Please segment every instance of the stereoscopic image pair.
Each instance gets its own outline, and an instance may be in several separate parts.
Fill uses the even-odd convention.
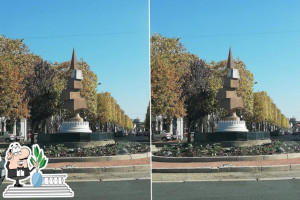
[[[220,199],[224,200],[275,199],[299,200],[300,144],[300,107],[299,78],[300,32],[297,28],[300,24],[300,1],[248,1],[168,0],[58,1],[19,1],[1,1],[0,12],[0,84],[0,194],[2,198],[25,199],[143,199],[147,200],[182,199]]]

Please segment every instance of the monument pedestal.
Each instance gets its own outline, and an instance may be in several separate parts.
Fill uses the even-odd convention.
[[[67,133],[47,134],[39,134],[38,140],[38,144],[47,146],[51,145],[64,144],[65,146],[73,148],[74,147],[78,148],[97,146],[104,146],[108,144],[113,144],[115,143],[114,138],[114,133],[110,132],[98,132],[88,133],[71,132]]]
[[[89,122],[82,122],[74,121],[70,121],[68,122],[62,122],[61,127],[61,129],[59,133],[90,133],[92,132],[89,127]]]
[[[248,132],[250,131],[246,128],[246,124],[245,121],[235,120],[237,121],[231,120],[228,120],[224,121],[219,121],[218,124],[218,128],[216,132],[214,133],[196,133],[194,139],[195,143],[210,144],[219,143],[223,146],[230,146],[228,147],[237,146],[250,146],[266,144],[271,142],[270,137],[270,132]]]
[[[246,124],[245,121],[241,121],[237,120],[239,121],[219,121],[218,124],[218,128],[216,132],[246,132],[250,131],[246,128]]]

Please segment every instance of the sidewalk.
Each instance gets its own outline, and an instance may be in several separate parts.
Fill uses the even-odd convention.
[[[70,166],[75,167],[108,167],[123,166],[142,165],[150,165],[150,158],[142,158],[140,159],[122,160],[111,161],[95,162],[69,162],[53,163],[49,163],[47,164],[47,168],[61,168]]]
[[[164,162],[152,162],[152,178],[153,182],[180,182],[197,181],[195,182],[204,181],[240,181],[251,180],[255,181],[262,180],[272,180],[291,179],[300,178],[300,158],[292,158],[288,159],[274,160],[250,161],[231,161],[209,162],[172,163]]]
[[[188,163],[160,162],[152,162],[152,168],[187,168],[206,167],[214,167],[233,166],[266,166],[285,165],[300,164],[300,158],[289,158],[291,159],[273,160],[253,161],[229,161],[209,162],[192,162]]]

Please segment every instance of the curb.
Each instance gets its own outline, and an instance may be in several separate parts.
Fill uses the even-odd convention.
[[[68,183],[73,182],[100,182],[98,181],[103,182],[109,182],[126,181],[143,181],[147,180],[151,181],[151,178],[149,177],[141,177],[139,178],[119,178],[105,179],[89,180],[68,180],[67,178],[66,182]],[[11,184],[11,181],[5,180],[2,182],[5,184]],[[30,184],[30,182],[25,183],[28,184]]]
[[[233,166],[213,167],[209,167],[189,168],[152,168],[152,173],[212,173],[233,172],[260,172],[281,171],[296,171],[300,170],[300,164],[293,164],[289,165],[277,165],[257,166]]]
[[[178,162],[182,163],[193,162],[209,162],[228,161],[254,161],[273,160],[285,159],[294,158],[300,158],[300,153],[292,153],[288,154],[284,154],[268,155],[246,156],[237,156],[209,157],[172,157],[156,156],[152,156],[152,161],[157,162]]]
[[[240,179],[236,178],[230,179],[209,179],[193,180],[175,181],[152,181],[152,183],[185,183],[202,182],[238,182],[253,181],[257,182],[258,181],[273,181],[290,180],[300,180],[300,177],[279,177],[275,178],[258,178]]]
[[[111,156],[106,156],[88,157],[72,157],[54,158],[49,158],[49,163],[53,163],[70,162],[98,162],[109,161],[122,160],[126,160],[137,159],[146,158],[151,156],[151,153],[149,152],[146,153],[136,154],[121,155]]]
[[[43,173],[46,174],[65,173],[96,173],[115,172],[123,172],[142,171],[150,171],[150,165],[131,165],[127,166],[123,166],[105,167],[73,167],[53,168],[49,168],[43,169]]]

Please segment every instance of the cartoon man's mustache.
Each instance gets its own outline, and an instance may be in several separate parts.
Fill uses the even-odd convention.
[[[26,158],[18,159],[21,160],[27,160],[28,158],[27,156]]]

